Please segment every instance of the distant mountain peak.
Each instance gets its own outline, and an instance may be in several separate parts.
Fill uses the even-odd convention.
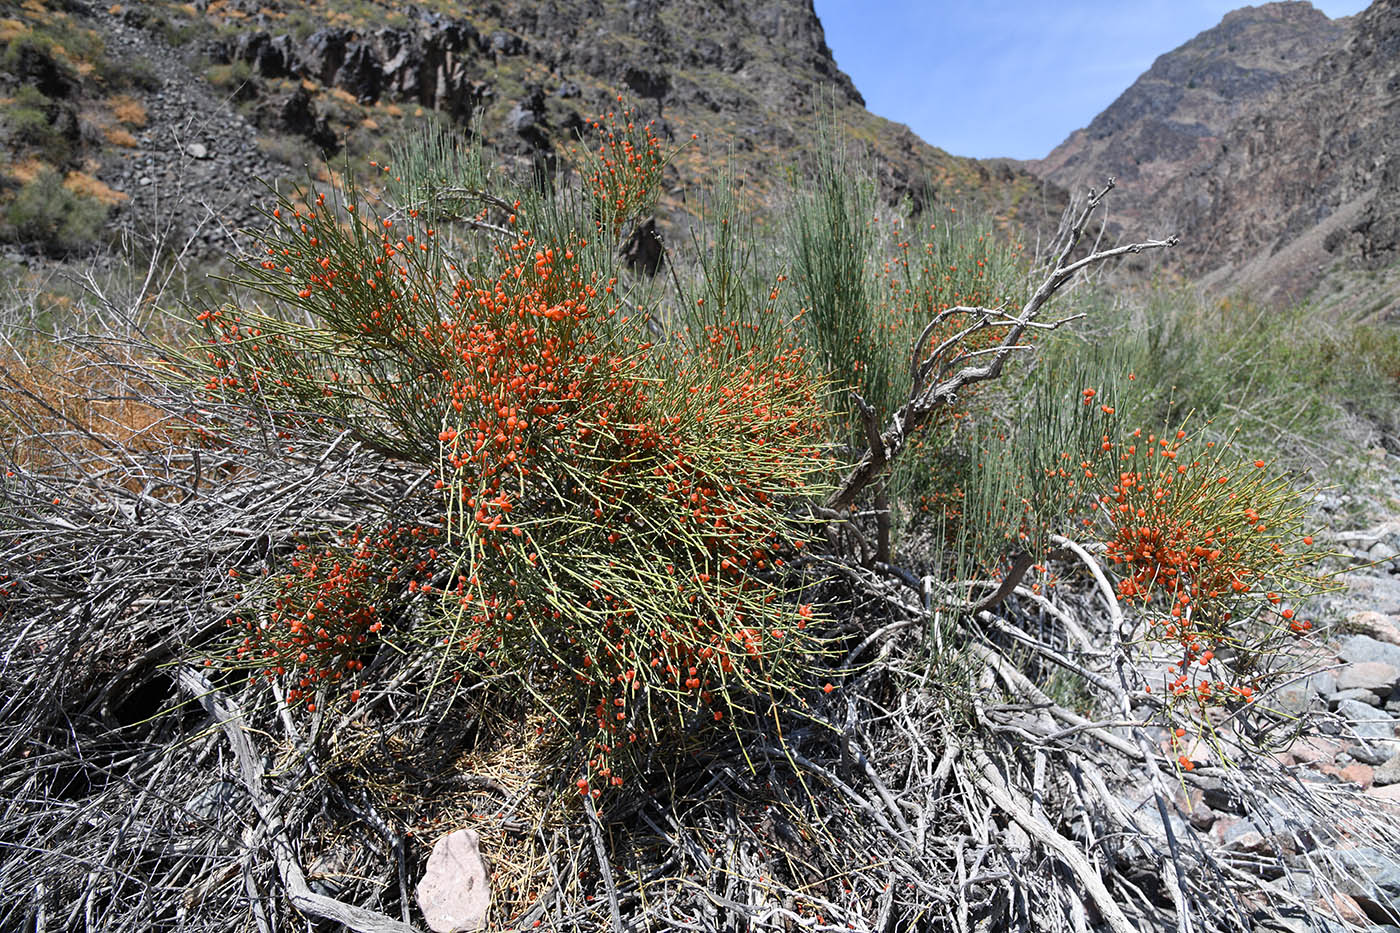
[[[1166,179],[1208,155],[1214,140],[1242,113],[1263,101],[1285,75],[1338,46],[1347,30],[1304,0],[1292,0],[1239,9],[1227,14],[1219,24],[1157,58],[1151,67],[1085,128],[1074,133],[1044,159],[1029,164],[1034,172],[1072,190],[1084,188],[1110,173],[1126,183],[1118,210],[1131,216],[1139,201],[1150,198]]]
[[[1242,8],[1225,15],[1220,23],[1161,56],[1106,109],[1041,160],[1026,164],[1035,174],[1075,192],[1115,175],[1122,185],[1116,211],[1120,226],[1147,234],[1180,233],[1183,257],[1194,275],[1210,273],[1223,285],[1245,285],[1295,297],[1306,293],[1325,270],[1340,263],[1372,267],[1395,258],[1400,211],[1400,21],[1400,0],[1378,0],[1358,16],[1333,20],[1307,2],[1281,2]]]

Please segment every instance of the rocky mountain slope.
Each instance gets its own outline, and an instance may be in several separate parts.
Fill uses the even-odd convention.
[[[1075,131],[1045,158],[1028,164],[1034,172],[1074,191],[1102,183],[1107,174],[1115,176],[1121,184],[1115,211],[1126,225],[1157,217],[1150,209],[1163,185],[1212,157],[1219,138],[1238,116],[1258,110],[1284,77],[1340,44],[1347,30],[1305,2],[1283,2],[1239,9],[1226,15],[1220,24],[1162,56],[1087,127]]]
[[[143,221],[156,214],[184,231],[204,222],[196,248],[209,247],[252,218],[262,178],[297,175],[323,155],[346,153],[359,165],[381,156],[394,132],[434,115],[472,129],[488,146],[546,174],[560,171],[566,151],[588,135],[589,122],[627,97],[639,120],[655,119],[661,135],[686,144],[667,179],[667,209],[680,214],[697,182],[730,164],[752,199],[769,201],[771,181],[818,148],[834,117],[872,158],[888,197],[979,204],[1005,216],[1057,218],[1063,195],[1016,167],[951,156],[865,109],[859,93],[833,60],[810,0],[765,0],[755,3],[684,0],[508,0],[470,7],[440,1],[410,7],[359,0],[203,0],[195,5],[146,0],[101,7],[75,0],[26,0],[4,23],[0,94],[14,94],[46,72],[61,76],[28,93],[29,121],[64,126],[57,159],[29,143],[8,109],[2,112],[10,157],[3,168],[13,201],[46,165],[75,199],[98,192],[117,217]],[[36,245],[11,226],[8,239],[23,250]],[[53,236],[44,248],[63,253],[70,245]]]
[[[1400,312],[1400,290],[1393,275],[1400,257],[1400,1],[1378,0],[1356,17],[1343,44],[1280,82],[1263,108],[1237,119],[1221,137],[1214,154],[1162,188],[1160,209],[1165,217],[1194,240],[1198,267],[1220,282],[1226,279],[1281,295],[1298,296],[1308,292],[1328,271],[1361,273],[1373,285],[1360,290],[1356,311]]]
[[[1220,24],[1163,56],[1106,110],[1029,169],[1074,190],[1114,174],[1124,188],[1117,216],[1123,229],[1180,233],[1183,242],[1178,254],[1189,274],[1225,288],[1244,288],[1266,296],[1291,299],[1309,294],[1324,280],[1353,292],[1350,310],[1380,312],[1395,306],[1400,290],[1388,268],[1395,264],[1400,212],[1400,169],[1394,163],[1400,123],[1400,2],[1380,0],[1357,16],[1333,21],[1306,2],[1272,3],[1231,12]],[[1347,275],[1365,269],[1376,288],[1358,289]]]

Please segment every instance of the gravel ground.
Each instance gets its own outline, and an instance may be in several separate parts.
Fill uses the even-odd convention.
[[[148,120],[137,136],[138,148],[122,150],[107,159],[100,174],[104,181],[130,198],[114,216],[114,222],[126,230],[142,234],[165,229],[174,246],[189,242],[193,254],[224,253],[236,242],[236,232],[258,222],[257,206],[269,196],[263,182],[291,176],[297,169],[275,159],[257,147],[257,129],[191,65],[199,63],[198,41],[184,48],[172,48],[159,35],[131,23],[120,14],[94,10],[94,24],[102,31],[109,55],[128,60],[146,60],[160,85],[144,97]]]

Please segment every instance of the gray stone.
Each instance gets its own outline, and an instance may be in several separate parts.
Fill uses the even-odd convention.
[[[1370,739],[1348,746],[1347,753],[1355,760],[1367,765],[1378,766],[1386,762],[1391,757],[1400,751],[1400,743],[1389,741]]]
[[[1352,731],[1360,738],[1389,740],[1394,738],[1394,719],[1388,714],[1358,701],[1347,699],[1338,704],[1338,713],[1350,721]]]
[[[1400,916],[1400,863],[1382,851],[1367,846],[1354,849],[1331,850],[1330,854],[1337,864],[1334,880],[1340,890],[1354,898],[1364,911],[1375,920],[1387,915]]]
[[[1368,558],[1373,561],[1383,564],[1389,564],[1394,562],[1400,555],[1400,551],[1387,542],[1379,542],[1368,551]]]
[[[498,29],[489,36],[489,48],[495,53],[510,56],[522,54],[525,50],[525,44],[521,38]]]
[[[1382,573],[1356,575],[1348,585],[1348,600],[1354,604],[1387,616],[1400,616],[1400,576]],[[1356,658],[1353,660],[1385,660],[1389,663],[1400,665],[1390,658]]]
[[[1381,707],[1381,699],[1369,690],[1358,688],[1352,688],[1335,693],[1328,697],[1328,705],[1335,710],[1342,702],[1351,701],[1363,703],[1372,707]]]
[[[1269,842],[1256,824],[1249,820],[1243,819],[1233,822],[1225,828],[1222,837],[1223,844],[1232,850],[1260,854],[1266,853],[1271,850]]]
[[[1293,682],[1279,688],[1271,695],[1269,702],[1270,707],[1294,716],[1300,716],[1314,707],[1318,692],[1307,678]]]
[[[187,145],[185,148],[186,153],[191,157],[195,159],[203,160],[211,158],[208,148],[204,145],[198,142]]]
[[[1378,786],[1384,786],[1396,784],[1400,784],[1400,753],[1396,753],[1373,771],[1373,785]]]
[[[1313,673],[1308,679],[1308,683],[1322,696],[1327,696],[1339,690],[1335,673],[1329,670]]]
[[[536,126],[540,119],[539,114],[518,104],[511,109],[506,118],[505,124],[508,129],[517,133],[522,133]]]
[[[472,829],[461,829],[438,839],[429,858],[424,874],[417,887],[417,900],[430,929],[437,933],[476,933],[484,928],[490,901],[490,890],[486,867],[479,850],[479,837]]]
[[[1199,801],[1192,809],[1188,817],[1190,824],[1198,830],[1204,831],[1210,829],[1219,816],[1216,812],[1206,805],[1203,801]]]
[[[1299,737],[1286,751],[1296,762],[1305,764],[1332,761],[1342,750],[1341,745],[1330,740],[1315,736]]]
[[[1345,662],[1371,662],[1378,661],[1400,670],[1400,646],[1388,644],[1366,635],[1355,635],[1345,641],[1339,654]]]
[[[1237,794],[1232,791],[1225,782],[1218,778],[1212,777],[1203,777],[1193,782],[1202,794],[1202,801],[1209,807],[1216,811],[1225,813],[1242,814],[1244,810],[1242,802]]]
[[[1350,613],[1346,618],[1346,628],[1356,633],[1366,635],[1384,643],[1400,646],[1400,626],[1395,618],[1375,611],[1363,610]]]
[[[245,795],[243,787],[235,781],[220,780],[197,794],[184,805],[185,811],[192,817],[199,820],[218,822],[233,808],[241,804]]]
[[[1342,504],[1340,498],[1320,493],[1314,496],[1314,500],[1323,511],[1332,512],[1336,511]]]
[[[1351,928],[1331,920],[1324,916],[1319,915],[1305,919],[1295,917],[1275,916],[1269,917],[1256,928],[1261,931],[1284,933],[1350,933]]]
[[[1144,832],[1165,839],[1166,833],[1155,796],[1149,796],[1146,800],[1141,802],[1133,809],[1132,801],[1125,798],[1124,802],[1132,816]],[[1185,839],[1189,831],[1187,825],[1175,808],[1169,806],[1168,819],[1174,837],[1178,840]]]

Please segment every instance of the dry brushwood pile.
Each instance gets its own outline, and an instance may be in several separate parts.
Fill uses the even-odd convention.
[[[0,927],[9,930],[447,930],[419,889],[436,841],[471,828],[489,866],[489,930],[1337,930],[1394,915],[1400,836],[1390,804],[1341,785],[1303,781],[1277,756],[1314,723],[1276,698],[1307,669],[1315,600],[1334,586],[1295,481],[1209,423],[1127,424],[1120,412],[1136,377],[1036,365],[1038,348],[1079,323],[1069,286],[1113,258],[1172,247],[1171,239],[1099,249],[1093,227],[1107,187],[1069,216],[1048,259],[1034,260],[995,225],[882,210],[859,170],[831,154],[793,194],[770,250],[724,178],[701,201],[690,243],[670,243],[659,275],[626,266],[620,246],[651,216],[669,155],[622,111],[594,122],[590,145],[550,191],[499,173],[445,130],[409,141],[366,187],[349,178],[277,194],[224,302],[168,309],[187,326],[153,325],[155,275],[130,304],[96,295],[82,331],[11,336],[3,363],[4,478],[0,481],[0,704],[3,708]],[[1247,817],[1254,833],[1218,839],[1191,818],[1203,801]],[[1357,726],[1340,737],[1384,755],[1395,739]]]

